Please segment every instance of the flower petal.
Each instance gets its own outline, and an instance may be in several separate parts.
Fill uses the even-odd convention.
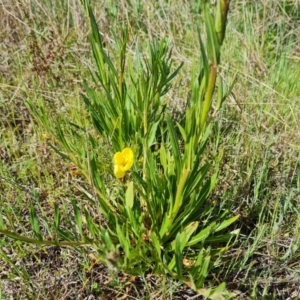
[[[114,168],[114,174],[116,177],[117,178],[121,178],[125,176],[126,172],[121,169],[118,165],[115,165]]]
[[[126,171],[130,169],[132,167],[134,159],[134,155],[132,150],[129,148],[125,148],[122,150],[122,154],[124,158],[124,164],[122,169]]]
[[[123,165],[124,163],[124,157],[122,153],[121,152],[117,152],[116,154],[115,152],[114,159],[114,163],[117,165]]]

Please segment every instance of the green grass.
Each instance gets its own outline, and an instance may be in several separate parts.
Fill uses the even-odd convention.
[[[210,145],[213,156],[218,146],[224,154],[218,187],[209,200],[216,202],[216,213],[226,208],[242,216],[234,228],[241,228],[241,235],[228,254],[230,264],[220,265],[211,280],[216,285],[225,280],[229,290],[238,292],[238,299],[276,299],[299,298],[300,262],[300,224],[299,220],[300,176],[299,160],[300,76],[299,42],[300,3],[296,1],[253,2],[244,0],[232,3],[226,37],[222,50],[222,75],[230,79],[237,73],[237,81],[227,103],[218,116],[215,136]],[[67,230],[73,226],[71,200],[75,199],[87,207],[88,203],[78,189],[79,185],[88,191],[89,185],[80,174],[73,175],[69,165],[50,148],[43,137],[44,130],[32,118],[25,104],[26,100],[43,105],[52,122],[62,115],[79,124],[88,124],[83,101],[80,96],[82,79],[86,79],[93,85],[87,69],[94,67],[87,38],[88,28],[84,12],[79,0],[49,2],[43,0],[28,3],[24,1],[2,1],[0,13],[0,60],[0,208],[18,233],[32,235],[29,214],[30,205],[35,205],[38,214],[46,220],[42,225],[42,233],[50,239],[55,203],[61,208],[63,229]],[[66,248],[44,247],[22,244],[0,236],[0,299],[82,299],[92,295],[101,299],[121,299],[127,295],[129,299],[180,299],[185,296],[192,296],[191,292],[177,282],[148,275],[134,280],[105,268],[94,260],[91,249],[81,248],[74,250]],[[120,25],[128,27],[131,41],[139,38],[141,46],[154,37],[168,37],[172,40],[173,58],[185,65],[174,81],[174,87],[168,94],[171,110],[182,110],[189,87],[189,70],[199,54],[196,25],[199,15],[198,1],[152,1],[104,1],[93,6],[107,49],[114,49],[114,36],[110,30],[119,32]],[[99,145],[99,151],[105,155],[106,145]]]

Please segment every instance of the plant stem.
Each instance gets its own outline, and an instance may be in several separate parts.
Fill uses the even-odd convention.
[[[213,92],[214,91],[217,74],[217,65],[212,65],[210,70],[210,74],[207,88],[206,92],[203,106],[203,110],[201,114],[200,125],[201,129],[201,131],[207,120],[207,117],[211,107]]]

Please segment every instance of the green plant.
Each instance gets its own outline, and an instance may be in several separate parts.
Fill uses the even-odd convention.
[[[207,39],[206,46],[199,35],[201,57],[199,68],[193,67],[191,78],[191,95],[181,124],[177,123],[168,115],[166,102],[163,98],[171,87],[171,80],[180,72],[181,64],[175,68],[168,40],[154,41],[149,45],[149,53],[143,55],[137,42],[134,56],[129,55],[127,46],[129,37],[124,28],[119,39],[115,34],[116,55],[107,55],[89,1],[85,0],[84,4],[91,26],[91,44],[97,70],[92,74],[94,89],[85,81],[83,97],[93,125],[85,128],[60,117],[55,125],[51,124],[44,109],[28,103],[33,114],[57,143],[50,146],[65,159],[75,164],[91,185],[93,192],[82,190],[89,202],[91,208],[97,211],[96,217],[82,204],[71,200],[76,226],[69,233],[61,228],[60,209],[55,205],[54,224],[54,241],[44,240],[40,227],[40,219],[33,204],[30,209],[30,222],[35,238],[28,238],[6,229],[6,224],[0,218],[0,232],[12,238],[26,242],[44,245],[75,246],[91,245],[97,252],[99,261],[111,267],[119,269],[128,274],[137,275],[150,271],[154,274],[169,275],[186,283],[201,294],[212,299],[230,298],[231,294],[226,291],[224,283],[215,289],[203,289],[206,278],[221,261],[231,242],[237,235],[239,231],[229,231],[227,227],[237,220],[238,216],[229,217],[230,212],[225,211],[220,215],[213,215],[214,205],[207,199],[217,182],[219,157],[210,163],[205,153],[211,132],[211,120],[221,107],[231,89],[224,91],[222,79],[218,73],[221,46],[224,38],[229,1],[217,1],[214,17],[207,0],[202,2]],[[124,169],[117,173],[120,179],[114,179],[112,163],[106,163],[99,147],[101,142],[112,158],[127,149],[133,152],[134,163],[121,162],[115,158],[115,165],[119,168],[124,164]]]

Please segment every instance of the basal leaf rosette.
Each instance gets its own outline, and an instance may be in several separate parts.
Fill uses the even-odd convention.
[[[132,167],[134,159],[134,155],[132,149],[130,148],[125,148],[120,152],[115,153],[114,158],[114,174],[116,177],[117,178],[123,178],[128,170]]]

